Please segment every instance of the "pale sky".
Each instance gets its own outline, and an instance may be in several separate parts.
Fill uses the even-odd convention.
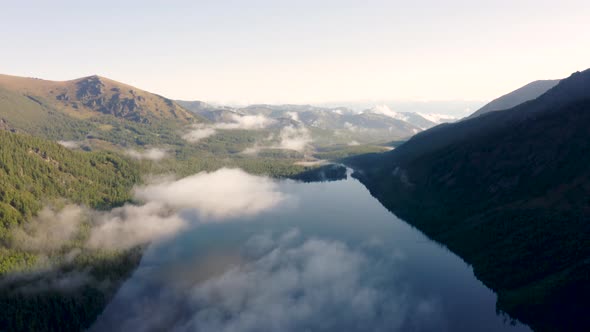
[[[175,99],[200,100],[228,103],[311,103],[366,100],[489,100],[537,79],[563,78],[575,71],[590,68],[590,0],[534,1],[523,0],[467,1],[452,0],[374,1],[282,1],[278,0],[218,1],[52,1],[0,0],[0,73],[57,80],[64,80],[97,74]]]

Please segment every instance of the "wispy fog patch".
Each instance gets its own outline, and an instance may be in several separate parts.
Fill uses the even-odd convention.
[[[196,143],[205,138],[212,136],[216,133],[216,130],[212,128],[207,127],[203,125],[194,125],[191,130],[183,135],[182,138],[187,141],[191,143]]]
[[[260,151],[264,149],[264,147],[259,145],[260,144],[255,144],[254,146],[250,147],[247,148],[240,152],[243,154],[248,155],[255,155],[259,153]]]
[[[180,330],[217,331],[297,331],[318,323],[321,319],[335,330],[347,330],[374,319],[377,311],[375,306],[378,300],[378,291],[362,284],[360,272],[365,263],[365,257],[351,250],[341,243],[318,240],[309,240],[299,246],[283,248],[279,246],[250,265],[232,269],[219,278],[207,282],[193,291],[191,302],[194,306],[204,308],[192,317]],[[331,308],[336,308],[347,315],[339,315],[338,321],[328,319]],[[227,317],[219,316],[219,312],[224,312]]]
[[[298,165],[309,167],[314,166],[319,166],[328,164],[328,161],[326,160],[305,160],[303,161],[298,161],[293,164]]]
[[[76,149],[81,147],[81,142],[77,141],[73,141],[59,140],[61,141],[57,141],[57,143],[69,149]]]
[[[384,115],[392,118],[397,119],[404,121],[408,121],[408,117],[406,115],[396,112],[392,110],[386,105],[377,105],[369,111],[371,113]]]
[[[300,122],[299,115],[297,112],[286,112],[286,113],[292,120],[296,122]]]
[[[236,114],[231,116],[231,122],[224,122],[215,124],[214,127],[217,129],[242,129],[249,130],[262,129],[267,127],[275,123],[276,121],[263,115],[245,115],[241,116]]]
[[[141,151],[130,149],[126,150],[126,154],[134,159],[143,160],[143,159],[155,161],[161,160],[167,156],[167,154],[166,150],[158,148],[152,148],[142,151]]]
[[[430,121],[438,124],[448,122],[454,122],[460,119],[456,117],[451,115],[434,113],[417,113],[417,114]],[[466,112],[470,112],[468,108]]]
[[[50,269],[10,275],[4,276],[0,282],[0,288],[8,287],[14,292],[18,292],[27,295],[33,295],[37,293],[44,293],[48,291],[56,291],[62,293],[72,292],[77,290],[82,287],[91,283],[99,288],[105,288],[109,286],[107,280],[99,283],[85,271],[59,271],[54,269]]]
[[[242,331],[375,331],[436,330],[440,309],[436,301],[413,296],[389,274],[384,273],[386,269],[395,268],[395,261],[373,256],[367,251],[349,246],[342,242],[316,238],[307,238],[295,228],[284,233],[276,234],[266,231],[252,237],[243,244],[244,262],[229,267],[221,274],[178,291],[174,285],[155,285],[149,282],[129,290],[122,302],[126,306],[109,308],[111,312],[95,326],[95,330],[153,330],[219,332]],[[160,287],[157,296],[145,296],[153,293],[154,287]]]
[[[107,213],[96,213],[94,219],[94,224],[88,242],[88,246],[92,248],[109,248],[124,249],[158,240],[162,240],[175,234],[188,226],[187,222],[179,216],[177,212],[170,209],[156,202],[149,202],[140,206],[128,204],[122,207],[114,209]]]
[[[354,132],[359,132],[364,131],[365,128],[362,128],[353,124],[349,122],[345,122],[344,124],[344,128],[347,130]]]
[[[269,178],[251,175],[239,169],[230,169],[225,168],[212,172],[203,172],[176,180],[169,177],[156,179],[150,184],[134,188],[134,197],[144,203],[143,205],[126,204],[109,212],[93,212],[93,225],[88,245],[93,248],[128,248],[145,243],[167,239],[188,227],[189,223],[180,214],[180,210],[192,210],[201,216],[201,222],[216,221],[237,216],[251,216],[273,208],[283,202],[287,196],[280,191],[277,183]]]
[[[222,122],[211,124],[200,124],[194,125],[190,131],[182,136],[182,138],[191,143],[195,143],[203,139],[214,135],[219,130],[233,130],[237,129],[248,130],[258,130],[266,128],[276,122],[276,121],[263,115],[244,115],[232,114],[229,122]]]
[[[287,195],[281,192],[277,183],[270,178],[251,175],[239,169],[223,169],[209,173],[204,172],[176,180],[169,177],[161,177],[153,180],[151,184],[135,187],[134,196],[141,204],[128,204],[110,211],[97,211],[74,205],[68,205],[61,209],[47,207],[41,210],[39,214],[22,228],[14,229],[12,241],[22,249],[31,251],[42,252],[58,250],[79,234],[83,222],[87,222],[89,236],[83,246],[94,249],[125,249],[155,241],[165,240],[189,226],[188,220],[180,214],[184,210],[193,211],[201,216],[201,222],[215,221],[238,216],[251,216],[276,207],[287,199]]]
[[[173,208],[184,209],[195,209],[204,219],[218,219],[243,215],[253,215],[272,208],[281,203],[286,197],[279,189],[278,184],[270,178],[251,175],[239,169],[232,169],[224,168],[210,173],[204,172],[175,181],[168,181],[136,188],[135,195],[138,199],[151,202],[157,202]]]
[[[280,131],[279,135],[280,141],[278,146],[274,146],[277,148],[293,150],[301,152],[305,150],[312,141],[313,141],[310,133],[308,129],[304,127],[296,127],[291,125],[285,127]]]
[[[240,153],[247,154],[256,154],[262,150],[269,149],[283,149],[292,150],[300,152],[304,152],[313,141],[310,131],[306,127],[300,126],[289,125],[282,128],[278,134],[278,137],[272,134],[261,142],[257,142],[251,147],[245,149]]]
[[[58,211],[50,207],[43,208],[33,220],[21,228],[16,228],[13,233],[13,239],[16,245],[23,249],[27,250],[45,252],[56,250],[60,248],[64,243],[70,240],[77,234],[84,212],[83,208],[73,205],[69,205]]]
[[[183,139],[191,143],[196,143],[201,140],[214,135],[219,130],[229,130],[233,129],[254,130],[263,129],[275,123],[276,121],[263,115],[244,115],[232,114],[229,122],[222,122],[211,124],[199,124],[193,125],[191,130],[183,135],[182,136]]]
[[[176,211],[157,202],[149,202],[143,205],[136,205],[128,204],[110,211],[96,211],[76,205],[69,205],[60,210],[49,207],[42,209],[38,216],[20,228],[16,228],[13,232],[13,244],[21,249],[34,252],[43,253],[53,252],[61,249],[73,240],[80,241],[82,246],[93,249],[126,249],[143,244],[164,239],[175,234],[189,225]],[[79,237],[82,227],[88,227],[88,237],[85,241]],[[76,257],[77,252],[71,251],[64,259],[69,260],[68,256]],[[39,267],[50,265],[52,262],[40,263]],[[87,222],[86,226],[82,225]]]
[[[394,117],[398,114],[397,113],[393,111],[386,105],[376,105],[372,110],[371,108],[372,113],[385,115],[391,117],[396,118]]]

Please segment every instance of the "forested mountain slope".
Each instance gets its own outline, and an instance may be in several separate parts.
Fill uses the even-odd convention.
[[[58,208],[66,204],[73,203],[98,209],[105,209],[121,205],[130,199],[131,189],[139,177],[136,165],[112,153],[98,152],[71,151],[58,144],[35,137],[0,130],[0,331],[78,331],[89,326],[104,307],[121,283],[133,270],[139,261],[141,253],[137,248],[129,250],[95,250],[86,248],[80,243],[88,234],[83,220],[76,221],[74,225],[79,225],[74,238],[62,245],[48,249],[37,248],[30,243],[23,243],[23,237],[15,236],[36,228],[42,222],[34,218],[43,207]],[[68,229],[48,229],[53,234],[67,233]],[[37,234],[42,243],[49,241],[45,234]]]
[[[356,169],[355,174],[385,206],[433,238],[446,245],[473,266],[476,276],[499,294],[498,307],[540,331],[567,330],[588,330],[590,326],[586,308],[590,307],[590,170],[590,70],[572,75],[538,98],[506,111],[493,112],[457,123],[438,127],[417,135],[392,152],[358,157],[347,161]]]

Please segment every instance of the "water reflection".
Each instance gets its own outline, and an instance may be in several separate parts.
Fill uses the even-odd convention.
[[[94,331],[161,330],[192,331],[518,331],[529,330],[525,326],[508,324],[495,311],[495,295],[475,278],[471,269],[460,259],[387,211],[359,182],[350,178],[343,181],[324,183],[300,183],[285,181],[278,183],[278,190],[286,199],[280,206],[254,215],[224,218],[224,222],[202,223],[202,214],[187,209],[182,215],[196,226],[166,242],[154,245],[147,252],[139,268],[121,289],[94,326]]]

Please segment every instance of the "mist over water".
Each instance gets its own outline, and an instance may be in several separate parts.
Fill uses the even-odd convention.
[[[172,237],[154,244],[147,250],[140,266],[120,290],[93,327],[92,331],[326,331],[530,331],[521,324],[512,325],[495,310],[496,295],[474,277],[472,270],[459,258],[390,213],[355,179],[325,183],[298,183],[291,181],[277,182],[230,171],[235,186],[241,187],[241,177],[245,180],[243,187],[261,186],[266,205],[259,202],[256,209],[245,209],[246,213],[235,213],[238,202],[217,205],[213,211],[203,211],[209,204],[198,199],[194,209],[187,203],[179,203],[184,209],[178,214],[190,226]],[[140,193],[154,200],[169,200],[172,193],[177,193],[180,202],[185,199],[174,186],[165,183],[161,188],[152,186]],[[195,179],[188,178],[192,192],[196,192],[220,174],[211,173]],[[227,206],[231,213],[223,213],[223,206]]]

